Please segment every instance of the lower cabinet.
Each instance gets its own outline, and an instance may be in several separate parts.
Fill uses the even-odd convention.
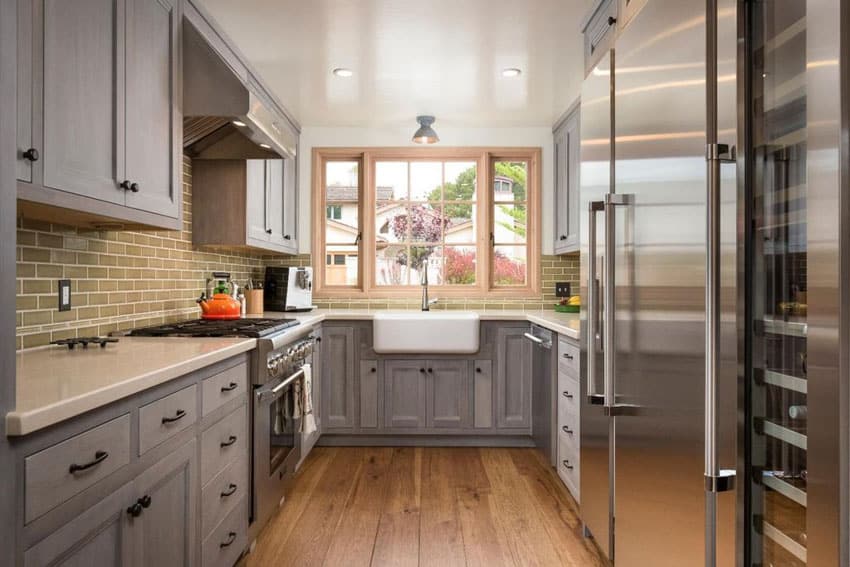
[[[385,426],[389,428],[408,428],[417,429],[426,427],[426,387],[427,361],[406,360],[387,360],[384,367],[385,373]]]
[[[392,428],[463,429],[469,427],[471,420],[469,370],[469,363],[465,360],[445,359],[441,360],[389,360],[385,362],[384,371],[385,427]]]
[[[324,431],[349,430],[356,426],[355,401],[355,366],[356,362],[355,343],[355,328],[347,325],[325,325],[323,329],[322,364],[323,379],[322,390],[322,408],[321,412]]]
[[[427,424],[428,428],[442,428],[459,429],[468,427],[470,422],[469,392],[470,394],[468,362],[463,360],[428,361],[427,370],[427,402],[426,406]]]
[[[523,337],[528,327],[500,327],[497,332],[496,418],[496,426],[501,429],[512,429],[531,430],[531,359],[532,353],[530,341]]]
[[[120,487],[31,548],[24,555],[25,566],[58,565],[190,565],[194,563],[196,526],[194,514],[197,472],[196,443],[193,439],[143,472],[132,481]]]

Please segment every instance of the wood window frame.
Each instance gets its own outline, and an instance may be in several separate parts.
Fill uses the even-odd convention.
[[[439,285],[432,288],[433,295],[441,297],[494,298],[541,297],[541,278],[540,261],[541,235],[542,149],[538,147],[477,147],[415,148],[407,147],[329,148],[319,147],[312,150],[312,261],[314,269],[313,296],[318,299],[350,298],[357,299],[411,298],[420,296],[419,286],[379,286],[375,284],[375,195],[373,190],[376,161],[475,161],[478,169],[478,186],[476,190],[476,283],[471,285]],[[494,286],[493,281],[493,244],[489,236],[494,229],[494,197],[492,189],[495,175],[495,161],[527,161],[527,248],[526,284],[521,286]],[[358,161],[358,213],[360,237],[358,244],[358,276],[356,285],[325,285],[326,227],[326,163],[330,161]]]

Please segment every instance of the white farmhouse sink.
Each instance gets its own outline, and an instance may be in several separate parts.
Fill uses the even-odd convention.
[[[477,313],[461,312],[431,311],[427,312],[376,312],[373,321],[373,348],[378,353],[442,354],[459,353],[476,353],[479,349],[479,317]]]

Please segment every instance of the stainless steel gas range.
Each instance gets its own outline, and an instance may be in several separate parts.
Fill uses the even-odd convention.
[[[296,398],[303,389],[307,365],[312,365],[316,341],[320,339],[314,326],[301,326],[296,319],[248,318],[230,321],[220,320],[196,320],[132,330],[129,334],[133,336],[180,337],[245,337],[257,339],[257,348],[252,352],[251,361],[252,392],[250,401],[252,430],[251,449],[251,468],[252,486],[249,536],[253,539],[272,516],[283,501],[286,490],[302,457],[302,419],[296,407]]]

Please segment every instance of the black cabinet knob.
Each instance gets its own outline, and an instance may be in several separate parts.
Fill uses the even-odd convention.
[[[287,240],[291,240],[291,236],[287,234],[285,236],[284,234],[284,239]]]
[[[267,228],[265,232],[269,234],[272,234],[272,229],[269,228],[268,230]]]
[[[139,498],[137,502],[144,508],[146,509],[150,507],[152,500],[151,496],[149,495],[144,495],[143,497]]]
[[[560,240],[562,240],[562,241],[567,239],[566,235],[560,235]]]
[[[429,373],[433,373],[433,369],[432,368],[428,368],[427,371]]]
[[[369,370],[373,373],[376,373],[377,369],[374,367],[373,367]]]
[[[125,190],[130,190],[131,186],[131,182],[128,180],[123,180],[119,185],[120,188]]]
[[[131,516],[135,518],[140,516],[143,510],[141,503],[137,501],[137,502],[127,508],[127,513],[131,515]]]
[[[607,21],[609,26],[610,26],[616,23],[618,19],[612,16],[609,16]]]
[[[140,188],[139,184],[135,182],[134,182],[130,184],[130,191],[134,193],[135,193],[139,192]]]
[[[424,373],[427,371],[423,368],[420,368],[420,373]]]
[[[34,148],[30,148],[22,153],[22,157],[31,162],[37,162],[40,156],[38,150]]]
[[[479,367],[476,367],[475,372],[477,373],[481,373],[482,371],[483,370]]]

